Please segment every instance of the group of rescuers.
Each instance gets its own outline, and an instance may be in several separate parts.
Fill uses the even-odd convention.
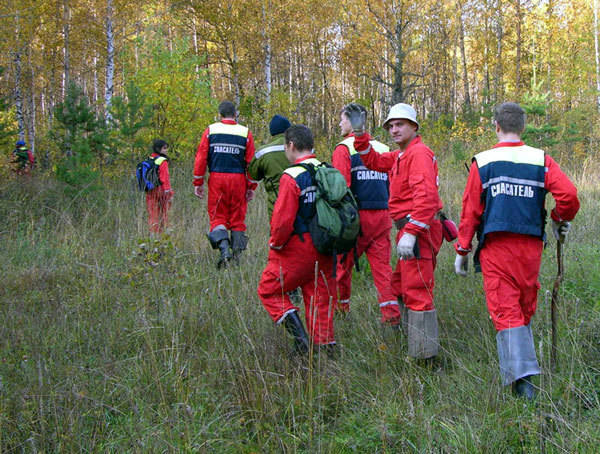
[[[402,102],[393,106],[383,124],[398,149],[393,150],[373,139],[365,129],[366,108],[353,102],[340,109],[341,140],[333,150],[332,165],[340,171],[358,202],[361,231],[354,252],[336,261],[314,249],[307,223],[315,213],[315,184],[310,173],[298,163],[318,165],[311,130],[303,125],[291,125],[287,118],[276,114],[269,123],[271,142],[256,150],[251,131],[237,122],[234,103],[222,101],[218,109],[221,120],[210,125],[203,133],[195,158],[193,177],[194,194],[201,199],[205,196],[205,172],[209,170],[207,202],[209,221],[208,241],[219,254],[218,268],[238,259],[248,242],[245,221],[248,201],[252,200],[258,183],[263,180],[268,199],[270,230],[268,261],[258,284],[258,296],[274,323],[283,325],[294,339],[294,351],[303,354],[314,348],[332,354],[335,350],[333,315],[350,311],[352,269],[356,256],[367,255],[372,273],[383,324],[400,329],[407,335],[409,357],[425,359],[436,357],[439,348],[437,316],[433,298],[436,257],[443,242],[438,167],[434,153],[421,139],[415,108]],[[545,238],[545,194],[550,191],[556,203],[550,214],[555,240],[563,241],[580,206],[576,188],[556,163],[545,151],[525,145],[521,139],[525,124],[525,112],[517,103],[507,102],[495,107],[494,120],[498,143],[473,157],[463,199],[456,249],[455,273],[465,277],[473,238],[477,234],[479,243],[474,253],[475,268],[482,271],[488,310],[497,332],[497,349],[502,380],[515,394],[533,400],[537,391],[530,377],[540,374],[531,328],[539,287],[538,278]],[[164,159],[159,173],[164,184],[147,195],[151,230],[161,232],[172,194],[168,176],[168,159]],[[304,299],[306,331],[291,294],[300,287]],[[395,240],[398,259],[394,271],[390,265],[392,224],[397,228]],[[166,158],[167,143],[155,140],[153,158]]]

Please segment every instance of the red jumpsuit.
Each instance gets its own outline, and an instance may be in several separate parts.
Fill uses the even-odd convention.
[[[168,211],[170,207],[172,198],[174,194],[171,187],[169,173],[168,162],[166,159],[159,167],[159,178],[162,184],[156,188],[146,193],[146,200],[148,215],[148,223],[150,232],[155,233],[162,233],[168,224]],[[162,156],[157,153],[152,153],[150,157],[155,158]]]
[[[245,219],[247,208],[246,189],[256,189],[257,183],[249,179],[246,173],[233,173],[211,172],[208,184],[208,200],[207,205],[211,232],[216,226],[223,225],[227,230],[246,231]],[[209,146],[209,127],[204,132],[197,150],[194,167],[194,186],[202,186],[204,182],[204,175],[207,169]],[[251,162],[255,152],[255,147],[252,133],[248,131],[245,155],[246,166]],[[236,121],[222,118],[221,122],[226,124],[235,125]]]
[[[361,234],[358,239],[356,247],[356,256],[360,257],[365,252],[370,264],[382,316],[382,322],[398,322],[400,314],[397,298],[391,287],[391,280],[392,270],[390,264],[391,246],[390,235],[392,224],[388,210],[383,209],[379,210],[361,209],[359,212],[360,216]],[[349,252],[343,261],[338,261],[337,272],[337,284],[339,295],[339,306],[342,311],[348,311],[351,293],[352,269],[354,262],[354,252]],[[333,151],[332,163],[344,176],[349,187],[351,186],[351,161],[348,147],[340,143]]]
[[[294,223],[299,209],[300,189],[293,177],[285,173],[281,176],[279,191],[271,220],[271,234],[269,242],[270,247],[267,265],[262,274],[257,293],[263,305],[274,322],[280,323],[288,313],[299,310],[291,301],[287,293],[301,286],[305,307],[307,332],[317,345],[334,343],[333,310],[336,302],[335,289],[335,282],[332,271],[333,257],[320,254],[314,247],[309,233],[304,233],[301,237],[294,233]],[[312,154],[296,160],[297,163],[316,156]]]
[[[370,149],[369,143],[370,137],[367,133],[355,139],[354,147],[359,152],[364,163],[369,169],[390,173],[390,188],[389,211],[392,219],[397,222],[410,215],[410,219],[397,234],[396,243],[405,231],[416,236],[420,257],[407,260],[398,260],[391,283],[394,294],[401,296],[406,307],[413,311],[428,311],[434,309],[433,297],[436,257],[442,242],[442,226],[436,215],[442,208],[442,203],[438,193],[438,170],[436,158],[431,150],[424,144],[419,136],[412,140],[404,152],[398,150],[387,153],[378,153]]]
[[[497,331],[528,325],[536,310],[537,294],[540,287],[538,279],[544,242],[538,237],[509,232],[492,232],[485,235],[485,242],[480,254],[480,260],[488,310]],[[472,249],[472,240],[480,224],[485,208],[485,204],[481,197],[483,190],[477,163],[473,162],[464,193],[458,240],[454,245],[458,254],[465,255]],[[557,206],[551,211],[551,218],[556,221],[569,221],[574,218],[579,208],[576,188],[562,171],[559,166],[550,156],[546,155],[544,164],[547,170],[545,174],[544,188],[553,195]],[[522,146],[524,142],[510,143],[498,143],[495,147]]]

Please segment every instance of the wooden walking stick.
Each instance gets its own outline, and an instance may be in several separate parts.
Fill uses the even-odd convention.
[[[551,370],[554,371],[556,367],[557,349],[557,308],[559,288],[563,277],[563,266],[562,247],[564,240],[564,236],[560,235],[557,241],[557,259],[558,269],[553,288],[551,300],[551,357],[550,355]]]

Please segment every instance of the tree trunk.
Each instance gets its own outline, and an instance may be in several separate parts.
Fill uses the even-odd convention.
[[[32,153],[35,154],[35,132],[36,116],[35,93],[35,73],[34,68],[31,61],[31,50],[30,48],[28,57],[29,61],[31,81],[30,82],[29,105],[29,122],[28,126],[29,142],[29,146]]]
[[[110,112],[114,90],[114,44],[113,21],[113,0],[107,0],[106,23],[107,57],[106,68],[105,95],[105,119],[107,122],[112,120],[112,116]]]
[[[404,92],[404,65],[405,53],[403,49],[403,44],[402,40],[403,36],[403,29],[401,21],[400,19],[395,27],[396,47],[395,63],[394,72],[394,80],[392,90],[392,104],[395,104],[404,102],[405,93]]]
[[[546,56],[547,54],[547,81],[546,79],[547,87],[547,91],[550,91],[552,86],[551,79],[552,71],[551,73],[552,57],[553,31],[552,25],[554,12],[554,4],[553,0],[548,0],[547,11],[548,31]]]
[[[263,1],[262,8],[263,26],[261,30],[265,55],[264,54],[265,62],[264,60],[265,69],[264,67],[265,75],[265,89],[266,102],[269,103],[272,89],[272,76],[271,72],[272,52],[270,39],[271,27],[271,23],[266,13],[265,3]],[[267,8],[271,9],[270,1],[268,3]]]
[[[594,0],[593,10],[594,16],[594,34],[595,56],[596,78],[597,102],[597,108],[600,113],[600,61],[599,38],[599,0]]]
[[[521,90],[521,66],[522,42],[521,32],[522,28],[523,16],[521,6],[521,0],[515,0],[516,12],[517,19],[516,24],[516,48],[515,77],[515,82],[516,96],[517,100],[520,96]]]
[[[232,66],[234,90],[234,100],[235,106],[239,109],[241,98],[241,94],[239,78],[238,71],[238,60],[235,42],[232,47],[233,57],[233,62]]]
[[[502,0],[497,0],[496,4],[496,65],[494,79],[494,102],[497,103],[502,98],[503,86],[502,78],[503,78],[502,50],[503,29]]]
[[[194,16],[192,19],[192,25],[194,53],[196,58],[199,58],[199,51],[197,31],[196,20]],[[195,69],[196,77],[199,78],[199,66],[196,61]],[[136,73],[138,66],[138,49],[136,43]],[[138,35],[141,33],[138,26]]]
[[[14,92],[16,113],[18,128],[18,134],[19,140],[25,140],[25,130],[23,108],[22,83],[22,69],[21,54],[18,49],[15,53],[14,61],[15,71],[15,87]]]
[[[14,57],[15,85],[14,91],[15,105],[18,128],[18,134],[19,140],[25,140],[25,132],[23,108],[22,81],[22,70],[20,34],[20,14],[18,11],[15,16],[15,35],[16,37]]]
[[[69,5],[68,0],[63,0],[63,59],[63,68],[62,91],[62,97],[64,101],[66,90],[70,80],[70,52],[69,48],[70,18],[70,9]]]
[[[459,39],[461,56],[462,60],[463,80],[464,102],[464,112],[468,115],[471,111],[471,104],[469,83],[467,67],[467,62],[465,46],[465,33],[464,26],[463,5],[460,5],[459,18],[460,23],[459,34]]]

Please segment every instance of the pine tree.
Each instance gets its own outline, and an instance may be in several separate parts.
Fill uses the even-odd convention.
[[[102,165],[106,153],[110,151],[109,140],[109,132],[103,119],[98,119],[87,98],[79,86],[71,82],[68,87],[64,102],[57,105],[54,111],[55,122],[51,131],[50,136],[60,148],[63,156],[56,169],[58,179],[79,190],[83,188],[91,189],[95,188],[99,175],[94,164]]]
[[[550,147],[558,142],[555,136],[559,128],[549,123],[547,113],[552,102],[549,98],[549,92],[541,93],[542,80],[538,83],[532,82],[531,91],[525,94],[521,104],[527,115],[527,124],[523,136],[523,140],[530,145],[542,148],[546,148]]]

